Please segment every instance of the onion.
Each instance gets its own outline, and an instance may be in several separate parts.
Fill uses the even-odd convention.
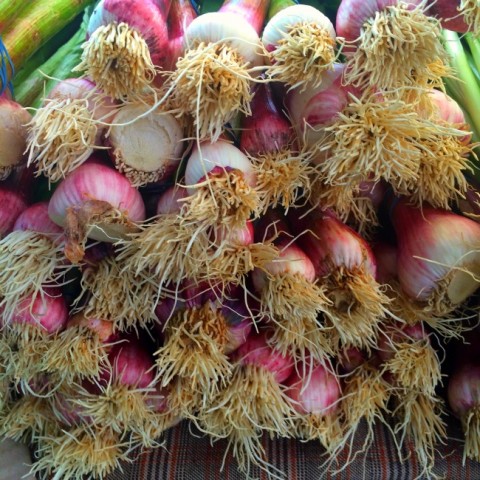
[[[323,365],[309,365],[302,369],[308,372],[304,377],[298,372],[303,368],[297,367],[284,385],[288,386],[286,391],[291,400],[292,406],[301,415],[295,421],[295,429],[296,435],[305,440],[314,440],[318,439],[329,454],[333,455],[343,447],[343,434],[339,413],[341,390],[339,380],[333,373],[328,371]]]
[[[476,0],[429,0],[428,4],[431,4],[428,14],[439,18],[443,28],[461,33],[465,33],[469,31],[477,34],[480,30],[480,9]]]
[[[10,233],[12,232],[16,219],[27,207],[27,203],[21,194],[7,188],[0,186],[0,240]]]
[[[449,378],[448,389],[448,402],[454,414],[461,420],[465,438],[465,443],[463,455],[463,460],[464,464],[467,457],[480,462],[480,446],[479,442],[480,418],[478,411],[480,398],[480,367],[478,364],[466,363],[454,371]]]
[[[0,241],[0,304],[4,309],[4,321],[8,323],[14,309],[28,296],[33,303],[40,295],[45,286],[61,285],[64,281],[66,272],[72,267],[67,264],[63,251],[63,231],[48,218],[48,203],[40,202],[25,209],[16,219],[12,232]]]
[[[38,109],[28,126],[28,165],[36,165],[37,175],[45,174],[51,182],[57,182],[86,161],[92,155],[94,148],[101,147],[101,136],[104,130],[105,122],[111,120],[115,105],[112,100],[100,94],[94,83],[87,79],[78,79],[74,78],[61,81],[51,90],[42,107]]]
[[[284,387],[281,385],[292,373],[294,367],[292,358],[283,355],[268,345],[268,333],[251,333],[247,340],[233,355],[233,359],[236,363],[231,379],[211,400],[209,406],[199,413],[198,421],[202,429],[216,438],[228,438],[228,449],[232,449],[240,468],[248,473],[252,463],[268,471],[273,468],[264,458],[261,442],[262,431],[267,431],[283,436],[289,436],[292,427],[291,418],[294,413]]]
[[[426,205],[419,209],[409,206],[405,199],[398,202],[392,210],[392,218],[398,242],[398,278],[403,291],[411,298],[423,303],[433,313],[439,315],[448,314],[467,299],[480,285],[478,278],[480,271],[480,254],[478,250],[480,235],[480,225],[470,219],[442,210],[433,208]]]
[[[73,263],[77,263],[84,257],[84,244],[86,237],[101,241],[112,242],[125,237],[126,233],[136,228],[133,222],[143,221],[145,217],[145,207],[139,192],[132,187],[127,179],[113,169],[94,161],[79,167],[68,176],[56,189],[49,202],[49,214],[51,219],[65,229],[67,240],[65,254]]]
[[[143,104],[130,103],[122,107],[112,119],[112,125],[107,136],[107,143],[111,148],[110,153],[114,161],[116,168],[126,176],[135,187],[154,182],[165,181],[178,167],[184,147],[182,143],[183,135],[183,128],[173,115],[157,109],[153,111]]]
[[[310,87],[317,87],[322,81],[323,73],[331,69],[336,56],[334,51],[336,38],[335,30],[330,20],[319,10],[310,5],[290,5],[278,11],[269,20],[265,26],[262,36],[262,41],[269,54],[271,65],[267,70],[268,74],[275,80],[282,82],[294,88],[300,88],[304,90]]]
[[[4,180],[11,173],[12,169],[19,166],[23,161],[23,155],[26,149],[27,129],[26,125],[31,119],[31,114],[19,104],[3,96],[0,99],[0,180]]]
[[[231,120],[238,111],[250,115],[249,104],[252,98],[250,87],[256,71],[263,62],[258,34],[263,24],[267,2],[262,0],[258,2],[240,1],[226,1],[218,12],[206,13],[194,19],[185,31],[184,42],[185,55],[177,61],[175,72],[169,77],[172,85],[173,102],[182,113],[192,114],[196,137],[202,139],[218,140],[223,131],[224,124]]]
[[[318,284],[322,286],[330,303],[325,306],[326,326],[333,328],[332,341],[340,347],[352,346],[360,348],[375,346],[381,323],[388,312],[387,307],[389,300],[376,280],[376,263],[372,251],[364,239],[351,229],[327,212],[314,211],[311,215],[292,219],[291,225],[299,236],[298,243],[309,256],[313,263]]]
[[[393,91],[400,87],[411,87],[433,85],[441,85],[441,77],[449,70],[443,62],[448,57],[440,40],[441,29],[440,22],[434,18],[426,16],[424,0],[370,0],[366,1],[352,0],[342,0],[338,9],[336,22],[337,34],[356,47],[347,60],[346,81],[360,87],[372,86],[385,91]]]
[[[76,70],[86,72],[103,92],[112,97],[119,99],[130,98],[141,95],[155,79],[159,69],[168,65],[169,57],[167,19],[169,9],[171,4],[171,0],[101,0],[90,17],[87,32],[88,38],[83,47],[82,59]]]

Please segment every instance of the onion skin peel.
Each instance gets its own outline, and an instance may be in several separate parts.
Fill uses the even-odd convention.
[[[136,230],[135,222],[142,222],[145,218],[145,206],[139,192],[133,188],[127,179],[113,169],[96,162],[83,164],[75,170],[63,181],[57,187],[49,202],[49,217],[60,226],[65,228],[67,243],[65,247],[65,254],[72,263],[79,263],[84,257],[84,245],[87,236],[92,239],[111,243],[120,238],[124,238],[127,232]]]
[[[171,2],[167,0],[102,0],[91,15],[87,32],[88,38],[83,47],[82,61],[74,70],[86,72],[103,92],[113,98],[122,99],[141,96],[146,90],[151,89],[151,85],[155,80],[160,69],[168,64],[169,55],[167,17]]]

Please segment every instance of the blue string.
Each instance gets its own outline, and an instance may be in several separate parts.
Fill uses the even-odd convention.
[[[195,0],[190,0],[190,2],[194,9],[197,15],[201,14],[200,13],[200,5],[199,1]]]
[[[14,67],[13,63],[3,42],[0,35],[0,83],[1,81],[0,90],[0,96],[8,87],[13,97],[13,87],[12,83],[8,79],[8,67],[10,67],[11,73],[11,78],[13,78],[14,72]]]

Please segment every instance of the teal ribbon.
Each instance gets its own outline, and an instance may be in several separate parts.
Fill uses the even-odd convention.
[[[0,35],[0,83],[1,81],[0,90],[0,95],[4,93],[8,87],[13,97],[13,87],[12,83],[8,79],[8,68],[9,66],[13,77],[14,71],[14,67],[13,63],[3,42]]]

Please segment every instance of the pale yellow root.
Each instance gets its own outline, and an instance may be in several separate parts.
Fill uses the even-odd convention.
[[[345,80],[362,89],[371,86],[383,91],[393,90],[399,87],[415,87],[419,83],[438,83],[442,79],[434,76],[430,64],[447,59],[448,56],[441,42],[441,25],[439,20],[424,14],[422,4],[412,10],[408,8],[405,2],[397,5],[387,7],[365,22],[362,28],[362,34],[358,43],[358,47],[347,62]]]
[[[382,372],[375,368],[366,364],[359,367],[348,376],[344,380],[342,407],[345,428],[350,434],[354,434],[359,424],[363,418],[366,422],[370,433],[373,437],[373,428],[377,420],[384,422],[384,413],[386,413],[391,391],[388,385],[382,378]]]
[[[159,413],[151,412],[142,426],[133,426],[130,438],[130,444],[134,447],[139,446],[146,449],[162,447],[164,444],[161,437],[167,430],[175,425],[180,421],[180,417],[172,412]]]
[[[158,286],[154,280],[145,275],[137,276],[115,257],[107,256],[94,266],[88,266],[83,269],[81,283],[82,292],[80,296],[86,296],[88,300],[83,311],[86,317],[105,319],[114,322],[114,331],[123,331],[132,327],[142,328],[156,319],[155,310]]]
[[[348,270],[344,267],[339,267],[326,278],[321,280],[322,284],[326,286],[326,293],[332,304],[327,306],[325,315],[326,325],[333,327],[332,339],[337,345],[333,348],[337,349],[349,346],[368,349],[376,347],[378,334],[381,328],[381,322],[386,318],[388,311],[386,307],[389,303],[389,300],[371,274],[365,272],[364,267],[360,266],[354,269]]]
[[[438,134],[440,127],[421,118],[412,105],[396,98],[381,98],[373,94],[366,93],[360,99],[351,95],[351,101],[344,110],[337,115],[337,120],[324,130],[330,134],[318,147],[319,151],[328,153],[327,158],[321,165],[323,181],[328,185],[339,186],[345,185],[354,187],[364,180],[376,182],[382,179],[390,183],[397,194],[407,194],[418,178],[424,148],[428,141],[438,141]]]
[[[54,243],[55,238],[29,231],[15,231],[0,240],[0,305],[3,309],[2,314],[4,324],[9,323],[19,303],[27,296],[32,297],[31,306],[46,286],[60,285],[64,280],[66,271],[72,267],[65,264],[65,258],[62,247]]]
[[[275,379],[272,373],[254,365],[237,365],[231,378],[227,385],[212,398],[209,409],[202,410],[199,414],[199,423],[205,431],[213,436],[230,437],[236,441],[244,436],[253,437],[260,434],[263,429],[279,436],[291,437],[293,425],[292,419],[297,416],[296,412],[292,409],[289,397],[285,394],[284,389]]]
[[[314,23],[305,21],[294,25],[284,32],[283,36],[274,50],[270,53],[271,65],[267,69],[267,73],[276,80],[303,91],[308,87],[315,88],[321,85],[324,71],[333,70],[333,64],[336,59],[335,48],[335,41],[328,30]]]
[[[136,275],[140,276],[144,275],[148,278],[154,277],[160,285],[171,283],[180,284],[185,278],[197,278],[199,269],[203,266],[200,260],[209,247],[210,241],[205,234],[196,230],[196,226],[183,223],[176,214],[159,216],[154,223],[144,225],[139,232],[130,234],[128,239],[117,242],[118,250],[117,260],[123,264],[123,269],[132,271]]]
[[[480,8],[477,0],[461,0],[460,4],[459,11],[463,16],[465,23],[469,24],[470,31],[476,36],[480,35]]]
[[[390,309],[395,316],[402,319],[409,325],[413,325],[421,321],[426,323],[445,339],[457,338],[458,339],[462,338],[463,334],[472,328],[469,322],[469,316],[462,317],[457,313],[452,313],[448,311],[439,314],[433,304],[418,302],[408,297],[402,293],[401,288],[397,283],[392,283],[392,289],[388,292],[391,299]]]
[[[311,154],[307,152],[303,152],[295,153],[288,149],[284,149],[278,152],[266,153],[251,159],[256,173],[256,190],[258,191],[262,207],[262,213],[264,213],[270,208],[275,208],[281,205],[285,210],[298,204],[301,199],[304,202],[308,200],[318,172],[318,168],[310,162],[311,158]]]
[[[431,473],[435,463],[435,455],[438,444],[445,442],[447,438],[446,425],[442,417],[444,414],[444,403],[440,398],[405,390],[399,390],[396,396],[396,402],[398,406],[393,413],[398,422],[395,427],[395,432],[400,434],[399,450],[403,444],[405,437],[410,438],[414,444],[414,449],[423,472],[422,473],[427,475]]]
[[[187,415],[207,404],[214,395],[229,382],[232,374],[233,367],[225,353],[228,341],[228,326],[223,316],[219,310],[207,303],[200,308],[182,311],[176,314],[167,324],[165,332],[165,344],[155,353],[158,375],[162,386],[168,386],[177,376],[186,381],[179,380],[184,388],[175,388],[171,393],[171,402],[181,414]],[[201,402],[195,404],[197,399]]]
[[[449,129],[445,126],[445,131],[440,133],[435,142],[435,138],[425,139],[424,149],[417,182],[413,186],[410,196],[410,200],[419,206],[428,203],[432,206],[449,210],[452,204],[465,197],[468,186],[465,175],[468,171],[472,172],[472,165],[468,157],[471,153],[474,157],[473,145],[467,145],[462,139],[464,133],[455,129],[450,129],[452,134],[448,134]]]
[[[197,229],[202,230],[211,226],[219,226],[243,228],[246,222],[253,214],[256,218],[260,213],[261,203],[258,192],[247,184],[241,171],[234,169],[229,171],[220,171],[216,173],[209,173],[207,179],[195,185],[196,191],[190,196],[184,199],[184,208],[181,215],[183,220],[182,224],[197,224]]]
[[[35,164],[37,176],[43,174],[48,177],[51,182],[57,182],[63,179],[69,173],[86,161],[96,147],[97,123],[88,107],[88,99],[76,99],[68,98],[63,100],[55,99],[47,99],[45,106],[38,109],[28,125],[27,147],[28,151],[28,166]]]
[[[295,319],[299,320],[300,324],[308,320],[314,326],[319,313],[327,311],[329,307],[334,303],[329,299],[324,287],[309,281],[299,274],[292,274],[287,272],[281,274],[269,275],[261,296],[261,307],[264,314],[274,319],[285,319],[290,322],[295,322]]]
[[[463,463],[464,465],[467,457],[476,461],[480,461],[480,407],[474,407],[468,411],[468,412],[461,420],[465,438],[465,444],[463,454]]]
[[[17,400],[7,408],[5,413],[0,420],[0,434],[16,441],[26,440],[30,441],[33,436],[42,435],[46,429],[46,424],[53,421],[53,415],[49,404],[46,399],[28,395]]]
[[[243,284],[245,281],[245,276],[256,268],[262,270],[271,262],[278,258],[280,253],[277,247],[272,243],[255,243],[244,246],[238,246],[225,240],[221,245],[215,246],[209,251],[204,251],[206,258],[202,259],[198,256],[198,260],[206,270],[203,272],[199,272],[197,278],[211,281],[220,282],[225,285],[230,284]]]
[[[429,395],[434,395],[436,387],[441,383],[441,372],[439,359],[435,351],[429,342],[422,340],[412,340],[407,340],[394,344],[395,351],[392,357],[384,365],[384,369],[393,374],[400,387],[410,390],[420,392]]]
[[[295,433],[296,437],[306,441],[319,440],[328,453],[333,455],[342,448],[346,440],[340,419],[336,414],[323,416],[316,414],[309,414],[301,416],[295,420]]]
[[[82,46],[83,52],[81,62],[73,71],[84,71],[95,83],[99,89],[112,98],[120,99],[131,98],[142,94],[150,85],[156,75],[156,69],[152,62],[147,44],[138,31],[127,24],[114,22],[99,27]]]
[[[12,381],[18,385],[24,383],[29,383],[38,373],[42,372],[43,367],[42,362],[45,355],[49,348],[51,337],[39,326],[21,323],[23,324],[14,323],[3,330],[2,334],[9,337],[7,341],[8,347],[4,350],[5,356],[5,376],[12,379]]]
[[[283,355],[288,355],[293,357],[298,361],[305,361],[309,356],[320,362],[324,360],[327,356],[334,355],[330,339],[330,331],[322,326],[319,321],[314,321],[310,318],[296,316],[292,316],[287,318],[280,317],[270,318],[274,326],[273,334],[269,338],[269,344],[277,350]]]
[[[94,199],[84,201],[80,207],[75,206],[67,208],[65,223],[65,235],[66,239],[65,250],[65,255],[73,265],[81,262],[85,253],[85,245],[88,235],[92,228],[99,224],[108,225],[116,225],[121,226],[122,232],[118,235],[123,236],[127,234],[138,230],[138,226],[128,219],[128,213],[113,207],[107,202]]]
[[[150,414],[151,410],[146,403],[146,396],[147,392],[143,389],[137,389],[121,385],[114,385],[110,384],[103,388],[101,394],[89,394],[84,392],[76,397],[67,399],[73,404],[81,408],[82,414],[93,419],[93,422],[97,425],[108,428],[121,435],[132,428],[138,428],[138,426],[143,424]]]
[[[251,116],[250,104],[252,97],[250,86],[253,80],[249,66],[233,48],[223,41],[209,44],[202,43],[195,44],[178,60],[174,71],[167,82],[174,86],[172,94],[174,104],[180,113],[192,115],[194,124],[196,138],[216,141],[223,132],[224,126],[238,111]]]
[[[52,374],[61,381],[70,384],[76,379],[89,378],[98,378],[103,370],[107,367],[108,363],[107,347],[100,339],[98,335],[89,328],[82,326],[70,327],[53,337],[49,343],[49,347],[42,360],[42,370],[46,371]]]
[[[362,196],[360,188],[361,181],[358,177],[347,184],[329,185],[319,181],[313,186],[310,202],[313,205],[318,205],[325,209],[332,209],[342,222],[355,225],[355,229],[363,238],[368,238],[379,224],[378,216],[371,199]]]
[[[129,461],[128,454],[118,434],[107,428],[91,427],[83,426],[61,431],[55,435],[39,437],[39,447],[36,453],[39,457],[32,467],[31,472],[43,476],[39,478],[51,478],[52,474],[56,478],[85,478],[83,477],[104,479],[125,461]]]

